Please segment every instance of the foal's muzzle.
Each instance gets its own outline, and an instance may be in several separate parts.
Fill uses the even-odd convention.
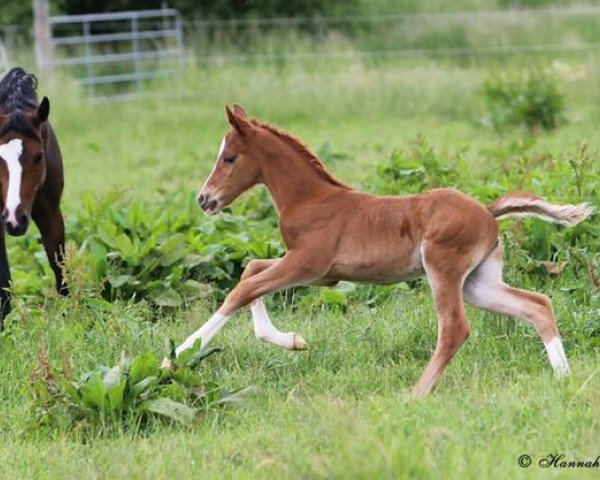
[[[1,218],[4,228],[9,235],[14,236],[19,236],[23,235],[27,231],[29,223],[29,216],[25,214],[21,213],[17,213],[15,219],[10,219],[8,210],[5,208],[2,213]]]
[[[198,202],[201,208],[208,214],[212,215],[217,213],[219,209],[219,203],[220,205],[219,199],[209,193],[205,192],[201,192],[198,197]]]

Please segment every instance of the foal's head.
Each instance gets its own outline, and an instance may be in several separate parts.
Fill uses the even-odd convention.
[[[46,168],[45,154],[42,142],[40,127],[47,120],[50,108],[48,100],[45,96],[38,108],[32,112],[25,112],[17,110],[9,114],[0,114],[0,183],[2,194],[2,210],[1,217],[2,223],[8,234],[16,236],[23,235],[28,227],[33,201],[38,190],[45,180]]]
[[[198,197],[198,201],[202,209],[210,214],[215,214],[234,200],[242,193],[256,184],[262,181],[260,168],[258,160],[259,156],[252,141],[256,135],[257,130],[241,107],[236,104],[232,110],[226,107],[227,118],[231,126],[231,130],[223,138],[213,170],[202,188]]]

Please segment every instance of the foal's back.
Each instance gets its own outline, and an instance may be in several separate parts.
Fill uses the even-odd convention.
[[[480,258],[495,245],[498,235],[497,223],[487,209],[474,199],[455,190],[437,189],[416,195],[398,196],[377,196],[356,191],[340,191],[317,202],[311,209],[311,225],[306,229],[320,231],[320,249],[325,255],[328,249],[332,258],[331,268],[327,276],[329,280],[367,281],[377,283],[392,283],[424,274],[422,252],[425,245],[434,244],[450,249],[455,248],[464,251],[473,250],[473,258]]]

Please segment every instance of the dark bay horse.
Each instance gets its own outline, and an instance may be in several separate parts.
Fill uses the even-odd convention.
[[[332,285],[341,280],[376,283],[391,283],[425,274],[431,287],[438,318],[438,341],[432,358],[412,391],[412,396],[422,396],[428,393],[470,333],[463,302],[498,313],[517,317],[533,325],[543,340],[551,364],[557,376],[567,375],[569,367],[548,296],[511,287],[502,280],[502,256],[497,218],[509,216],[533,216],[567,226],[578,224],[593,212],[587,205],[555,205],[531,194],[517,192],[506,194],[488,207],[455,190],[437,189],[415,195],[382,197],[360,192],[337,180],[326,171],[321,161],[294,137],[271,126],[249,118],[241,107],[235,106],[233,110],[225,109],[231,129],[222,142],[215,165],[198,198],[201,207],[209,214],[215,214],[256,183],[265,183],[280,215],[280,231],[288,252],[280,259],[254,260],[249,263],[239,284],[232,290],[216,313],[177,349],[177,353],[189,348],[200,338],[205,346],[236,311],[247,304],[251,306],[256,336],[260,339],[290,349],[306,349],[306,342],[299,334],[279,332],[269,319],[261,297],[277,290],[300,284]]]
[[[6,251],[4,231],[13,236],[23,235],[27,230],[31,218],[38,226],[47,255],[56,280],[56,287],[60,294],[67,295],[68,290],[63,278],[62,267],[64,248],[64,223],[60,207],[60,201],[64,184],[62,158],[57,139],[48,119],[50,104],[45,96],[40,103],[36,95],[37,79],[20,68],[12,68],[0,81],[0,177],[2,209],[1,219],[4,228],[0,230],[0,329],[10,310],[10,274]]]

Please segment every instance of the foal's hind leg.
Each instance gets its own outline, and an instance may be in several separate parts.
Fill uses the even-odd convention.
[[[502,254],[499,247],[470,274],[465,283],[464,292],[466,302],[478,307],[501,314],[517,317],[533,325],[543,340],[550,361],[557,377],[561,377],[569,374],[569,366],[559,334],[553,312],[551,301],[547,296],[538,293],[515,289],[505,284],[502,280]]]
[[[306,350],[306,343],[302,336],[293,332],[281,332],[273,325],[269,317],[261,296],[250,304],[253,319],[255,335],[261,341],[277,345],[290,350]],[[241,281],[253,276],[272,266],[278,260],[274,259],[267,259],[263,260],[253,260],[248,263],[241,277]]]
[[[432,291],[438,316],[438,339],[436,348],[430,361],[411,393],[412,397],[422,397],[429,392],[453,357],[469,336],[470,330],[464,309],[462,294],[463,280],[471,265],[471,259],[465,255],[461,256],[455,251],[449,251],[443,250],[438,247],[430,248],[426,246],[423,250],[423,263]],[[453,258],[451,265],[446,259]]]
[[[32,217],[40,232],[45,250],[51,267],[54,273],[56,282],[56,288],[59,293],[64,296],[68,295],[69,291],[64,279],[62,269],[64,258],[64,244],[65,240],[64,227],[64,222],[60,208],[58,206],[54,208],[44,203],[37,203],[32,210]]]

